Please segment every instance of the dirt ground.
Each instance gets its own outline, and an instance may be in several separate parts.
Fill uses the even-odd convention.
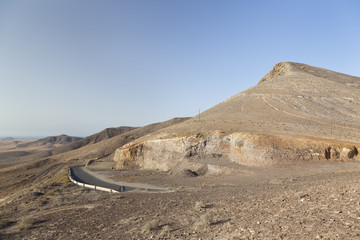
[[[360,163],[352,162],[308,162],[265,168],[247,168],[243,175],[209,176],[190,177],[185,174],[181,176],[149,171],[109,171],[94,167],[88,169],[115,181],[140,182],[170,188],[168,192],[129,192],[113,194],[84,189],[69,183],[66,178],[66,167],[59,166],[40,180],[30,184],[28,188],[13,194],[1,195],[0,204],[0,239],[354,239],[360,237],[360,202],[359,198],[360,188]]]

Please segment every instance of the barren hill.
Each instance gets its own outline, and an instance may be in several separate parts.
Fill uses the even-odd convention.
[[[124,127],[110,128],[105,129],[102,131],[94,134],[90,136],[84,138],[76,142],[71,143],[71,144],[59,147],[51,151],[51,155],[54,155],[67,152],[70,151],[83,147],[87,145],[91,145],[122,134],[132,130],[137,129],[134,127],[130,127],[122,126]]]
[[[0,153],[0,159],[7,160],[13,164],[23,161],[31,161],[36,159],[40,159],[72,151],[83,147],[88,145],[92,145],[97,143],[114,137],[135,129],[137,127],[128,127],[124,126],[122,127],[112,128],[108,128],[92,135],[84,138],[70,137],[66,135],[62,135],[54,137],[48,137],[34,141],[21,144],[18,144],[17,147],[13,151],[4,153]],[[21,149],[29,150],[25,152]]]
[[[66,147],[77,142],[83,138],[67,136],[63,134],[58,136],[52,136],[36,140],[25,139],[9,140],[1,140],[0,147],[0,168],[5,166],[9,166],[18,164],[24,161],[30,161],[43,158],[52,155],[53,148],[54,149]]]
[[[200,122],[196,117],[183,123],[161,130],[154,135],[141,138],[117,150],[114,160],[118,163],[118,168],[125,168],[129,165],[145,168],[168,170],[187,162],[193,163],[201,159],[215,159],[250,165],[269,164],[280,161],[304,159],[348,159],[348,153],[354,151],[355,155],[350,154],[351,158],[357,158],[357,148],[355,143],[360,142],[360,78],[298,63],[284,62],[275,65],[273,69],[261,79],[257,85],[230,98],[201,114]],[[325,148],[329,150],[329,154],[325,154]]]
[[[29,147],[40,146],[49,145],[47,146],[63,145],[78,141],[78,140],[83,139],[78,137],[73,137],[63,134],[62,135],[56,136],[52,136],[40,139],[30,142],[22,144],[19,144],[18,147],[23,148]]]
[[[15,140],[15,138],[11,137],[3,137],[5,138],[1,138],[0,140],[4,140],[8,141]]]

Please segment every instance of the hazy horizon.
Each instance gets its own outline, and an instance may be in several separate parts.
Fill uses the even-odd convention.
[[[17,139],[30,139],[28,140],[34,139],[38,139],[47,137],[49,136],[0,136],[0,140],[2,140],[8,138],[12,138],[16,140]]]
[[[51,1],[1,0],[0,5],[0,135],[5,137],[50,136],[65,134],[72,136],[88,136],[109,127],[128,126],[141,126],[178,117],[198,115],[199,108],[203,111],[240,92],[255,85],[276,63],[286,61],[299,62],[355,76],[360,76],[360,24],[360,3],[356,1],[301,1],[297,2],[283,1],[165,1],[161,0],[111,1]]]

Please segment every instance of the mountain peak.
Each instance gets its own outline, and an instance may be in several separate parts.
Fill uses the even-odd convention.
[[[337,72],[322,68],[316,67],[309,65],[301,63],[289,62],[281,62],[274,65],[273,69],[264,76],[258,83],[259,84],[280,76],[285,76],[294,75],[301,76],[301,78],[309,77],[309,76],[317,78],[322,78],[330,80],[339,83],[345,84],[349,84],[358,83],[360,77],[357,77]]]
[[[261,83],[269,80],[276,77],[286,75],[291,72],[294,68],[293,67],[293,63],[289,62],[281,62],[274,65],[273,69],[264,76],[258,83],[259,84]]]

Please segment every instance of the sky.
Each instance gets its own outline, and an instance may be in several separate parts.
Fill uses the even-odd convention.
[[[0,137],[53,136],[61,134],[76,136],[87,136],[109,127],[128,126],[141,126],[178,117],[193,116],[248,88],[254,86],[277,62],[290,61],[304,63],[360,77],[360,1],[337,0],[268,1],[250,0],[99,0],[0,0]]]

